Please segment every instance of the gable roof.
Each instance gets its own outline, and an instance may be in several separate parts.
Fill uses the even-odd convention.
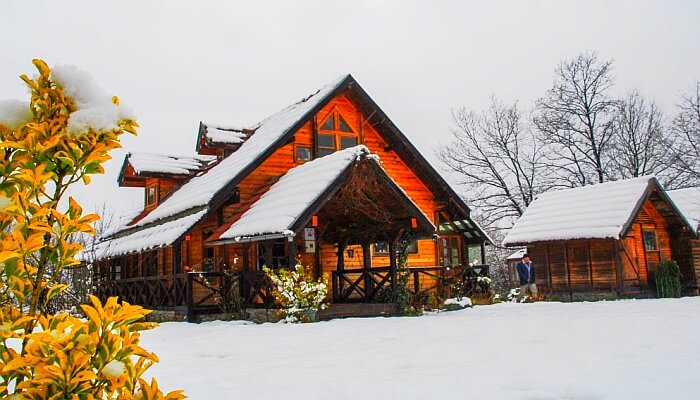
[[[206,209],[156,225],[150,226],[146,228],[137,230],[120,232],[114,235],[107,240],[97,243],[94,248],[94,255],[96,259],[105,259],[131,253],[140,252],[159,248],[169,246],[182,237],[188,230],[202,219],[206,213]]]
[[[220,230],[208,241],[244,241],[253,239],[257,236],[278,235],[292,235],[306,222],[304,216],[309,215],[313,208],[320,208],[334,193],[352,165],[361,160],[369,159],[375,162],[386,178],[388,183],[402,199],[405,204],[410,204],[414,214],[420,218],[421,225],[433,232],[437,229],[415,204],[386,173],[379,165],[379,157],[371,154],[365,145],[358,145],[305,163],[290,170],[282,177],[236,221]]]
[[[388,144],[402,157],[437,196],[437,201],[445,201],[448,211],[463,219],[470,219],[470,210],[461,198],[437,172],[352,77],[348,74],[338,78],[313,94],[267,118],[251,128],[241,128],[240,132],[247,134],[247,138],[230,155],[214,166],[198,173],[162,200],[153,210],[138,217],[125,229],[114,235],[130,235],[141,229],[145,229],[193,214],[205,208],[209,213],[225,203],[236,191],[236,186],[278,148],[292,140],[295,132],[332,99],[340,93],[346,90],[360,101],[368,118],[367,122],[380,129]],[[475,224],[475,233],[488,243],[492,242],[486,233]],[[234,128],[218,127],[224,130],[236,131],[240,128]],[[200,122],[200,135],[205,124]]]
[[[700,187],[671,190],[666,192],[686,218],[693,226],[696,232],[698,232],[700,225]]]
[[[252,132],[254,131],[248,128],[209,123],[200,121],[200,123],[196,145],[196,151],[199,152],[204,147],[225,147],[238,148],[248,137]]]
[[[333,81],[314,94],[284,109],[261,122],[251,130],[255,132],[232,154],[204,173],[191,179],[166,198],[151,212],[134,225],[143,226],[174,215],[195,207],[206,206],[214,209],[233,193],[234,186],[246,176],[297,130],[319,109],[324,105],[352,79],[347,75]]]
[[[665,193],[654,176],[641,177],[543,193],[532,202],[510,230],[503,242],[506,247],[541,241],[548,241],[578,239],[606,238],[619,239],[626,233],[637,214],[655,188],[663,200],[667,202],[684,223],[689,226],[685,219]]]
[[[126,171],[129,166],[132,168],[135,175],[146,177],[151,176],[176,175],[187,176],[195,172],[201,171],[216,161],[216,156],[198,155],[185,156],[183,155],[171,155],[142,152],[131,152],[126,155],[118,180],[122,183]]]

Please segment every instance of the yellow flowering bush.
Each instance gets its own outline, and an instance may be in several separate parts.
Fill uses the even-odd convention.
[[[22,399],[177,399],[185,398],[180,392],[162,393],[155,380],[148,382],[140,377],[158,358],[139,346],[139,332],[156,326],[141,321],[148,311],[110,298],[103,306],[97,298],[91,297],[92,305],[82,305],[87,321],[63,313],[48,315],[45,306],[66,287],[56,283],[61,270],[79,265],[77,257],[83,247],[71,239],[78,234],[94,234],[93,224],[98,218],[95,214],[84,215],[79,204],[72,198],[65,199],[67,189],[76,182],[90,183],[90,174],[103,173],[102,164],[109,159],[109,151],[119,147],[119,136],[126,132],[136,134],[137,123],[116,97],[106,96],[85,73],[70,66],[52,71],[43,60],[33,60],[38,72],[37,77],[20,76],[31,92],[30,102],[6,101],[0,103],[0,397]]]

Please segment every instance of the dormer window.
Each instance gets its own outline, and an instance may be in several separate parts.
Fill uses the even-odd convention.
[[[145,197],[145,206],[148,207],[156,205],[158,201],[158,184],[156,183],[157,184],[152,184],[147,186],[146,188]]]
[[[316,137],[317,157],[322,157],[337,151],[356,146],[359,141],[358,135],[350,126],[347,121],[340,113],[336,107],[326,117],[326,118],[320,125]]]

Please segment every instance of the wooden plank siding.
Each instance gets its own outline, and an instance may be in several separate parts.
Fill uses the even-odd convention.
[[[438,202],[435,195],[416,173],[387,143],[376,129],[368,122],[358,106],[348,97],[342,93],[334,98],[313,117],[295,132],[293,139],[278,148],[236,186],[237,194],[229,193],[231,201],[226,202],[219,210],[211,210],[208,216],[193,227],[181,241],[179,258],[183,272],[186,266],[191,270],[202,271],[205,267],[204,258],[207,250],[204,242],[208,236],[205,232],[217,230],[223,223],[233,223],[275,183],[292,168],[303,163],[295,159],[296,146],[307,146],[315,150],[315,127],[331,113],[337,111],[354,132],[358,134],[358,142],[368,147],[371,153],[378,155],[387,174],[399,185],[422,212],[437,226],[437,214],[444,210],[444,205]],[[337,269],[337,244],[317,241],[317,253],[306,253],[303,235],[296,235],[293,245],[303,264],[312,268],[315,272],[329,276]],[[220,271],[223,267],[243,270],[244,248],[243,244],[214,245],[215,271]],[[439,265],[438,240],[425,239],[417,242],[418,251],[408,255],[408,267],[425,267]],[[165,275],[176,273],[174,266],[176,259],[173,246],[159,250],[159,273]],[[159,183],[159,202],[175,190],[182,182],[165,178],[148,178],[146,184]],[[353,246],[354,257],[348,258],[345,253],[345,269],[362,268],[363,252],[361,246]],[[371,259],[373,267],[389,267],[389,254],[373,254]],[[252,242],[248,256],[250,269],[257,269],[257,246]],[[435,285],[435,280],[421,275],[421,286]],[[200,285],[195,285],[192,290],[206,290]]]
[[[528,245],[528,250],[537,268],[537,284],[554,292],[575,292],[598,291],[632,293],[647,291],[653,284],[649,283],[650,273],[661,260],[672,259],[671,240],[666,221],[650,201],[646,200],[639,212],[635,217],[627,233],[620,240],[608,239],[586,239],[540,242]],[[657,241],[657,250],[646,250],[643,240],[643,230],[655,230]],[[700,242],[695,254],[700,262]],[[616,264],[619,260],[621,276],[619,278]]]

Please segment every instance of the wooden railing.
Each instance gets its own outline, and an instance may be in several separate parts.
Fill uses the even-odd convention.
[[[406,285],[409,293],[415,297],[423,297],[432,292],[444,296],[449,296],[457,285],[461,291],[468,295],[478,289],[479,285],[477,280],[479,276],[488,276],[488,265],[479,265],[477,266],[468,266],[446,267],[439,266],[431,267],[417,267],[398,272],[397,275],[407,274],[408,281]],[[371,302],[375,300],[378,294],[391,288],[392,280],[390,267],[379,267],[368,269],[349,269],[332,272],[333,292],[333,302]]]
[[[171,275],[96,281],[96,295],[103,300],[116,295],[120,300],[154,309],[180,310],[186,312],[188,320],[193,321],[197,314],[238,311],[242,308],[271,308],[275,307],[269,284],[262,271],[233,271],[229,272],[191,272]]]
[[[96,295],[103,300],[108,297],[117,296],[120,300],[154,309],[176,309],[180,307],[185,307],[187,302],[186,295],[186,274],[171,274],[173,275],[143,277],[115,280],[102,280],[96,282]]]

